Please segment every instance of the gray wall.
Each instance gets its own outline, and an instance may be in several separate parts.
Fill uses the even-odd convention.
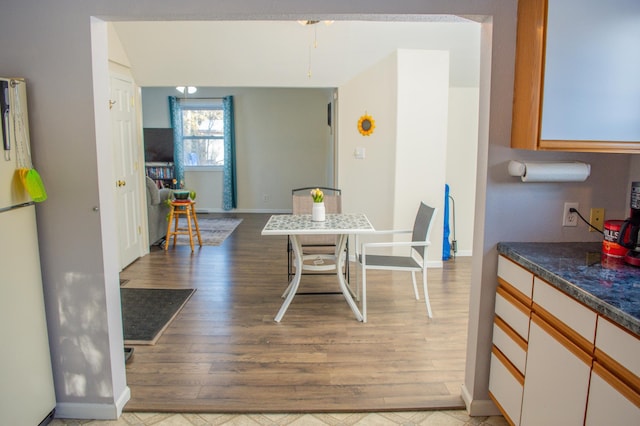
[[[238,211],[247,212],[267,212],[286,211],[291,209],[291,188],[317,185],[331,185],[333,176],[328,171],[325,165],[333,163],[330,129],[327,123],[327,105],[331,99],[332,89],[256,88],[220,88],[200,87],[194,96],[201,97],[220,97],[228,95],[234,95],[237,159]],[[222,172],[212,171],[186,172],[185,186],[198,192],[198,211],[221,211]],[[180,95],[174,88],[142,88],[143,127],[170,127],[167,96]]]
[[[478,415],[493,409],[487,393],[492,314],[496,281],[496,243],[501,240],[553,241],[596,238],[585,231],[566,232],[559,227],[561,204],[566,200],[606,207],[610,215],[625,216],[630,155],[574,155],[525,153],[509,149],[516,22],[516,0],[445,0],[390,2],[383,0],[324,1],[300,0],[215,2],[202,0],[167,1],[139,0],[134,4],[123,0],[62,1],[15,0],[4,2],[0,22],[0,75],[27,77],[28,89],[34,161],[48,187],[49,199],[37,208],[47,312],[59,414],[89,418],[115,417],[128,398],[124,368],[119,300],[115,210],[108,110],[107,26],[97,22],[92,36],[91,15],[109,19],[187,19],[352,18],[449,13],[492,16],[483,23],[476,212],[470,310],[467,369],[463,392],[471,412]],[[512,158],[554,159],[567,157],[584,159],[593,163],[593,176],[585,184],[518,184],[506,175],[506,161]]]

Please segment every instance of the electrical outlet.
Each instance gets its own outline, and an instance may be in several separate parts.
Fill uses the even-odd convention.
[[[268,203],[270,200],[270,195],[268,194],[263,194],[263,201],[264,203]]]
[[[577,213],[571,213],[569,209],[573,208],[577,210],[579,209],[579,203],[571,202],[564,202],[563,218],[562,225],[564,227],[577,227],[578,217]]]
[[[603,232],[603,225],[604,221],[605,209],[603,208],[591,208],[590,212],[590,216],[589,223],[594,227]],[[595,228],[589,227],[589,232],[596,232]]]

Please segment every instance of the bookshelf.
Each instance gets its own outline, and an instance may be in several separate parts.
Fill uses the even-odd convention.
[[[155,181],[160,188],[172,186],[172,181],[174,178],[174,164],[171,162],[146,162],[145,167],[146,175]]]

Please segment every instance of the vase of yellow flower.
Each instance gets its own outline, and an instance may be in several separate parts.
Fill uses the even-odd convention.
[[[311,196],[313,200],[312,213],[312,221],[325,221],[325,214],[324,195],[322,191],[318,188],[311,190]]]

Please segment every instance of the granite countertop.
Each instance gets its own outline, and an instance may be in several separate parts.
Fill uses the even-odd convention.
[[[498,252],[539,276],[565,293],[584,303],[601,315],[640,335],[640,267],[629,266],[620,259],[602,255],[602,242],[539,243],[501,242],[497,246]]]

